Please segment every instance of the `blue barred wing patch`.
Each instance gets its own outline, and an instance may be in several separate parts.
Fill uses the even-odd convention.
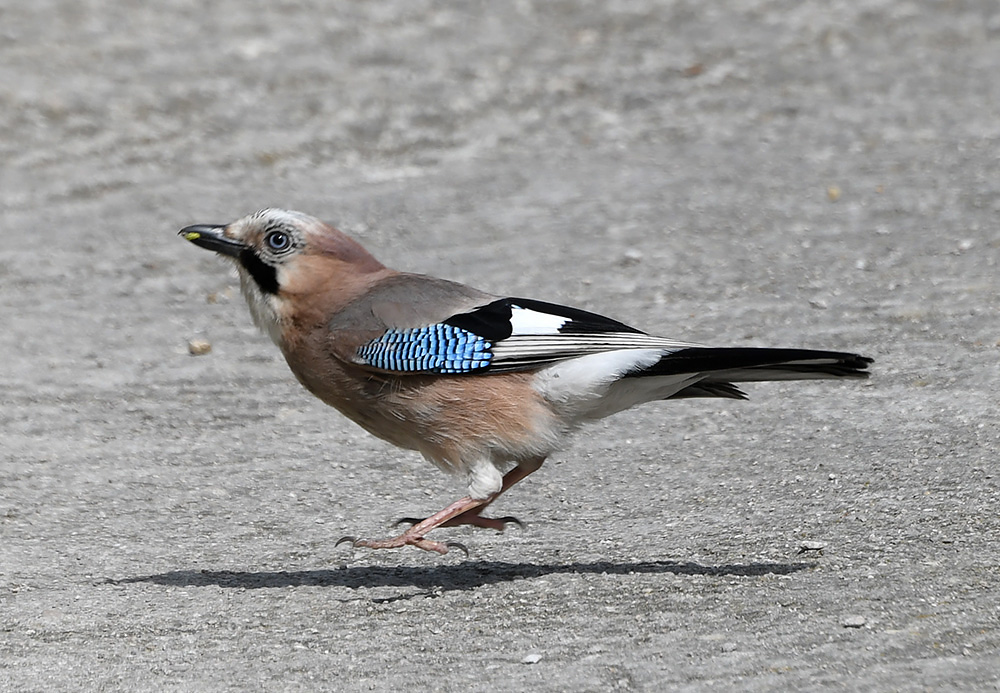
[[[448,374],[461,374],[474,372],[490,365],[493,355],[491,351],[492,343],[476,334],[458,327],[442,323],[424,327],[399,330],[391,329],[378,338],[358,348],[358,356],[369,365],[382,370],[413,373],[424,372]]]

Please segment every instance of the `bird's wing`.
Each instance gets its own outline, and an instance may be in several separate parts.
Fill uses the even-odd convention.
[[[412,327],[387,329],[379,336],[360,345],[355,354],[355,363],[378,371],[405,374],[431,373],[448,374],[473,374],[537,369],[550,364],[593,354],[624,350],[657,350],[661,355],[697,345],[651,336],[616,320],[577,309],[529,299],[502,298],[436,322]]]

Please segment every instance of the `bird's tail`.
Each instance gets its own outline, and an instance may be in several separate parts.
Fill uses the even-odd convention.
[[[816,379],[868,378],[867,368],[873,359],[852,353],[799,349],[737,347],[733,348],[689,347],[665,355],[657,362],[646,368],[627,374],[631,377],[661,376],[688,373],[704,375],[699,381],[676,393],[672,398],[698,397],[716,397],[745,398],[744,394],[731,383],[742,382]]]

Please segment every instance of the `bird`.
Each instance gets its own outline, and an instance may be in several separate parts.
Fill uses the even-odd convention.
[[[375,540],[347,536],[338,541],[372,549],[412,547],[443,554],[465,545],[427,537],[437,527],[466,525],[502,531],[517,518],[484,516],[482,512],[507,490],[537,470],[581,426],[644,403],[689,398],[747,399],[737,382],[867,378],[871,358],[848,352],[791,348],[715,347],[656,336],[593,312],[539,300],[495,295],[438,277],[398,271],[385,266],[354,239],[322,221],[301,212],[267,208],[228,224],[188,225],[179,232],[184,239],[233,261],[253,321],[277,345],[295,377],[305,389],[375,436],[401,448],[417,451],[441,470],[456,475],[468,485],[466,495],[426,518],[405,518],[411,526],[395,536]]]

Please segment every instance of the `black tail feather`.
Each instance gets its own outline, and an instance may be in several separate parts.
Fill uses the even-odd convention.
[[[743,391],[730,383],[724,382],[716,382],[703,381],[685,388],[667,398],[668,399],[699,398],[725,398],[746,400],[749,397]]]
[[[851,353],[802,349],[738,347],[732,348],[690,347],[667,354],[656,363],[646,368],[627,374],[636,377],[701,373],[706,374],[708,380],[717,384],[734,381],[773,380],[827,378],[868,378],[867,369],[874,359]],[[697,386],[704,386],[707,381],[701,381]]]

